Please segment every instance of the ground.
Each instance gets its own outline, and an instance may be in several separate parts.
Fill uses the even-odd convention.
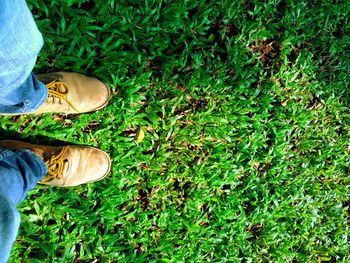
[[[31,142],[57,145],[64,143],[96,146],[108,152],[114,162],[110,176],[101,182],[80,187],[64,188],[38,186],[19,207],[22,221],[18,237],[13,249],[11,262],[308,262],[349,262],[350,152],[350,111],[349,107],[350,55],[350,2],[346,0],[303,0],[159,1],[28,0],[28,4],[44,37],[45,44],[34,71],[40,73],[61,70],[78,72],[96,76],[107,84],[112,91],[110,103],[106,108],[95,113],[66,116],[47,114],[40,116],[0,117],[1,138],[15,138]]]

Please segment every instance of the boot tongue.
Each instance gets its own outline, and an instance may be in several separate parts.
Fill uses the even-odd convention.
[[[68,88],[65,83],[54,80],[54,81],[51,82],[47,84],[46,85],[48,89],[49,95],[53,96],[60,95],[66,96],[68,93]],[[50,92],[53,93],[55,94],[50,94]]]
[[[44,162],[50,161],[49,160],[53,157],[59,155],[61,151],[61,149],[58,150],[54,149],[52,150],[50,150],[42,152],[41,155]]]
[[[64,185],[65,183],[65,182],[68,177],[67,175],[69,174],[70,166],[68,159],[64,159],[63,163],[64,163],[63,169],[62,172],[62,177],[61,175],[63,182]]]
[[[50,73],[46,74],[40,74],[35,76],[39,79],[37,80],[39,80],[45,84],[45,85],[56,80],[61,81],[63,77],[62,78],[62,74],[56,73]]]

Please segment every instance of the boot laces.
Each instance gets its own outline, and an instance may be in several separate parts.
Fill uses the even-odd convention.
[[[66,83],[56,80],[53,81],[45,85],[48,89],[48,102],[50,97],[51,99],[52,97],[52,102],[55,103],[57,102],[56,98],[57,99],[59,104],[62,104],[62,101],[64,101],[73,109],[78,112],[80,111],[69,101],[67,97],[68,93],[68,87]]]
[[[51,155],[48,159],[44,161],[47,167],[48,172],[46,176],[39,182],[43,183],[47,183],[55,179],[62,179],[63,172],[65,164],[68,161],[64,158],[64,154],[66,150],[66,147],[63,147],[61,151],[56,155]]]

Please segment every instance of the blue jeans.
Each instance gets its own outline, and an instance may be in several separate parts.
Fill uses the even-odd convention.
[[[43,40],[41,34],[38,30],[31,14],[26,4],[25,0],[1,0],[0,3],[0,113],[21,113],[33,111],[39,107],[44,102],[47,97],[47,89],[44,84],[37,80],[32,71],[36,61],[37,56],[43,44]]]
[[[38,54],[43,44],[43,39],[24,0],[0,0],[0,113],[21,113],[33,111],[43,103],[47,97],[47,89],[44,84],[37,80],[35,76],[32,72]],[[27,150],[19,150],[15,151],[0,149],[0,263],[6,262],[9,256],[11,248],[17,234],[19,225],[19,214],[16,208],[17,204],[21,202],[26,195],[47,172],[45,164],[31,152]]]
[[[44,162],[32,152],[28,150],[8,150],[0,149],[0,263],[6,263],[10,253],[12,245],[16,237],[19,227],[20,217],[16,207],[25,197],[28,191],[34,188],[38,181],[47,174],[47,168]]]

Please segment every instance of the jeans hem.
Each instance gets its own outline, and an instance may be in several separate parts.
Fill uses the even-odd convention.
[[[48,90],[44,84],[38,81],[38,83],[40,86],[40,87],[44,92],[42,98],[40,98],[39,102],[35,104],[35,105],[28,108],[28,105],[32,102],[29,99],[24,101],[24,110],[21,112],[31,112],[36,110],[44,103],[48,96]]]
[[[37,156],[30,150],[26,149],[24,149],[19,152],[19,155],[26,154],[30,155],[32,160],[35,164],[32,165],[34,166],[38,166],[36,167],[40,169],[40,176],[34,179],[37,179],[33,182],[29,182],[28,185],[28,190],[24,192],[22,196],[19,196],[19,198],[16,203],[20,203],[26,196],[29,190],[33,189],[36,184],[47,174],[47,168],[45,163]]]
[[[33,158],[32,158],[35,163],[36,161],[36,163],[40,169],[41,175],[43,175],[39,178],[42,179],[47,173],[47,167],[43,160],[42,160],[30,150],[26,149],[23,149],[23,152],[20,154],[27,153],[30,155],[32,155]]]

